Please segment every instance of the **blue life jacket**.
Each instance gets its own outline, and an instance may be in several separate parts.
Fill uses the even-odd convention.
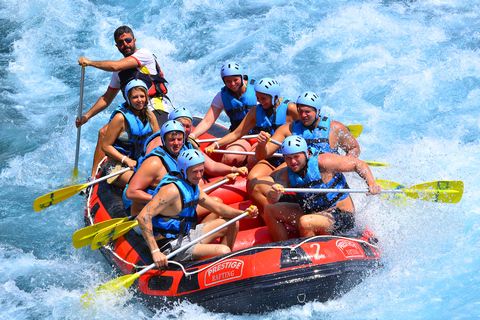
[[[187,150],[192,149],[196,149],[190,141],[186,140],[184,143],[184,144],[180,152],[180,153]]]
[[[152,156],[158,156],[161,160],[167,172],[176,171],[178,171],[177,163],[175,158],[171,157],[173,156],[165,150],[163,146],[160,146],[156,147],[146,155],[138,159],[137,165],[134,170],[134,172],[136,172],[142,163],[148,158]]]
[[[256,127],[252,130],[256,133],[263,131],[271,134],[272,135],[278,127],[286,123],[286,120],[288,105],[291,101],[284,98],[278,107],[274,109],[273,114],[267,119],[266,110],[259,104],[257,105],[256,112]]]
[[[147,138],[152,134],[152,130],[149,122],[143,124],[138,117],[134,115],[131,111],[126,109],[126,101],[116,109],[112,114],[109,121],[110,122],[116,114],[116,113],[120,112],[124,116],[127,121],[129,126],[128,131],[130,137],[129,142],[121,141],[117,138],[112,146],[122,154],[127,155],[130,159],[136,160],[140,157],[141,151]]]
[[[221,97],[224,105],[225,111],[229,118],[231,123],[231,125],[229,129],[231,132],[235,130],[246,116],[250,109],[257,105],[256,93],[254,89],[255,81],[254,79],[249,79],[247,84],[246,91],[239,99],[234,98],[229,92],[228,88],[225,85],[221,90]]]
[[[304,179],[287,167],[289,182],[292,187],[303,188],[317,188],[328,189],[332,188],[341,189],[349,189],[348,185],[344,176],[342,173],[337,173],[332,180],[325,184],[322,180],[318,164],[318,151],[313,149],[314,154],[309,158],[307,165],[307,171]],[[332,207],[339,201],[348,197],[350,193],[297,193],[297,197],[300,201],[300,205],[306,214],[322,211]]]
[[[138,170],[143,162],[148,158],[152,156],[158,156],[161,160],[167,172],[178,171],[178,167],[177,164],[176,159],[171,156],[168,152],[166,152],[162,145],[155,148],[145,156],[139,158],[137,164],[137,165],[134,169],[134,175]],[[128,209],[131,205],[133,201],[125,197],[125,192],[128,187],[128,183],[124,189],[123,196],[123,201],[125,209]],[[153,195],[155,187],[150,186],[143,190],[148,194]]]
[[[337,149],[332,149],[329,142],[330,129],[331,119],[325,116],[324,117],[320,116],[320,120],[315,129],[311,132],[308,128],[304,126],[300,120],[293,122],[292,135],[298,135],[302,137],[306,140],[307,146],[312,147],[318,150],[322,153],[332,153],[339,154]]]
[[[182,211],[175,217],[158,215],[152,218],[152,226],[155,234],[161,234],[167,238],[181,238],[196,226],[197,220],[196,207],[199,200],[199,186],[193,186],[186,182],[181,176],[179,172],[169,172],[162,180],[155,190],[153,197],[157,194],[161,187],[173,183],[179,190],[182,200]]]

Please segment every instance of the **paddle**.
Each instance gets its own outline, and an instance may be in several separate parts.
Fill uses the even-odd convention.
[[[255,152],[251,152],[237,151],[230,150],[212,149],[207,149],[208,152],[209,150],[213,153],[232,154],[244,155],[253,156],[255,155]],[[390,166],[389,164],[377,162],[368,161],[364,161],[370,166],[381,167],[386,167]],[[279,153],[275,153],[270,157],[283,157],[283,154]],[[272,140],[272,142],[274,141],[276,140]]]
[[[79,230],[74,233],[72,240],[75,248],[80,248],[91,244],[91,249],[93,250],[97,249],[127,233],[130,230],[138,225],[138,221],[129,221],[128,217],[120,218],[104,221],[99,223]],[[204,193],[210,191],[228,182],[229,178],[226,178],[204,189]]]
[[[79,152],[80,144],[81,130],[81,126],[77,127],[77,132],[76,149],[74,167],[73,171],[73,175],[75,179],[78,179],[78,168]],[[79,111],[78,116],[80,120],[82,116],[83,100],[84,87],[85,71],[85,66],[82,65],[81,74],[80,94],[79,107]]]
[[[90,182],[85,184],[76,185],[57,190],[39,197],[34,201],[33,206],[34,211],[38,212],[51,206],[67,199],[71,197],[82,190],[90,186],[110,178],[116,175],[124,173],[130,170],[130,168],[125,168],[121,170],[96,180]]]
[[[98,233],[107,229],[110,229],[115,226],[125,222],[129,221],[129,216],[124,218],[119,218],[107,220],[78,230],[73,234],[72,238],[72,242],[75,248],[78,249],[91,244],[93,239]]]
[[[112,280],[103,285],[96,289],[97,295],[116,292],[120,291],[122,287],[129,288],[134,282],[139,277],[155,267],[156,265],[154,262],[147,267],[140,271],[134,274],[126,275]],[[232,224],[241,219],[245,217],[250,214],[248,212],[244,212],[244,213],[236,217],[222,225],[216,228],[196,239],[190,243],[178,249],[167,255],[167,259],[171,259],[173,257],[177,254],[183,251],[196,244],[207,237]],[[87,293],[82,296],[82,301],[85,305],[90,305],[93,301],[93,296],[89,293]]]
[[[463,193],[464,185],[462,181],[435,181],[415,185],[405,189],[393,190],[382,190],[381,193],[402,193],[412,198],[427,201],[443,203],[457,203],[461,200]],[[326,189],[292,188],[285,188],[284,192],[309,193],[368,193],[368,190],[338,189]]]
[[[363,125],[359,124],[354,124],[356,125],[348,125],[346,126],[351,134],[356,138],[360,136],[363,130]],[[194,140],[199,143],[208,142],[215,142],[220,140],[222,138],[210,138],[212,139],[208,139]],[[259,135],[257,134],[253,134],[255,135],[247,135],[241,138],[242,139],[248,139],[255,138]]]
[[[194,140],[198,143],[214,142],[218,141],[223,138],[212,138],[210,139],[204,139]],[[246,135],[239,139],[248,139],[257,138],[258,136],[258,134],[255,134],[251,135]]]
[[[354,138],[358,138],[361,134],[363,130],[363,125],[359,124],[354,124],[356,125],[346,125],[347,128]]]

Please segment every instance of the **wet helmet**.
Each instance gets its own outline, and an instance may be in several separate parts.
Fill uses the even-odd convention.
[[[233,76],[237,75],[241,76],[242,80],[244,77],[244,73],[243,69],[238,63],[231,61],[224,64],[221,69],[221,77],[222,79],[227,76]]]
[[[298,108],[299,103],[300,104],[305,105],[314,108],[316,111],[316,120],[318,117],[319,111],[321,110],[322,102],[320,96],[312,92],[308,91],[303,93],[298,97],[296,103]]]
[[[165,142],[164,137],[166,133],[171,132],[177,131],[180,132],[185,135],[185,130],[183,124],[178,121],[173,120],[169,120],[163,124],[160,130],[160,134],[162,142],[165,146]]]
[[[283,142],[281,147],[281,151],[283,155],[288,155],[303,152],[307,155],[308,155],[308,149],[307,144],[304,138],[300,136],[296,135],[286,137]]]
[[[125,88],[124,95],[125,99],[131,107],[132,103],[129,101],[128,97],[128,93],[132,88],[139,87],[144,87],[148,94],[148,88],[144,81],[138,79],[134,79],[127,83],[127,84]],[[147,98],[148,100],[148,95]]]
[[[177,161],[178,168],[181,173],[182,177],[187,180],[187,175],[186,173],[188,168],[196,165],[205,162],[205,158],[201,152],[195,149],[189,149],[184,151],[178,156]]]
[[[184,117],[189,119],[192,121],[193,121],[193,117],[190,111],[183,107],[178,107],[180,108],[177,108],[171,112],[170,112],[169,116],[169,120],[175,120],[181,117]]]
[[[272,97],[272,106],[274,106],[276,102],[276,101],[280,96],[280,86],[276,80],[269,78],[263,78],[255,83],[255,87],[254,88],[256,92],[258,92],[269,95]]]

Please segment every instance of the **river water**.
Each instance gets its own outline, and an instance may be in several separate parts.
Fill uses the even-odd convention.
[[[480,212],[478,191],[480,148],[480,7],[477,1],[459,0],[271,1],[155,1],[65,0],[1,1],[0,65],[3,71],[0,80],[0,205],[0,318],[8,319],[281,319],[478,319],[480,306]],[[377,178],[392,180],[408,186],[435,180],[461,180],[466,184],[463,199],[459,204],[432,203],[416,200],[399,205],[380,197],[357,196],[358,221],[372,229],[379,238],[386,266],[339,299],[325,303],[312,303],[258,316],[238,316],[210,313],[199,307],[185,303],[173,308],[150,311],[131,291],[127,296],[106,298],[90,308],[81,307],[80,297],[87,291],[117,276],[98,251],[73,249],[70,236],[83,225],[83,197],[76,196],[40,212],[33,212],[33,199],[69,184],[75,157],[76,129],[73,123],[78,112],[80,73],[77,59],[83,55],[92,60],[117,60],[122,57],[114,45],[113,31],[124,23],[134,28],[138,48],[146,48],[155,53],[169,83],[169,95],[176,106],[185,106],[198,116],[203,116],[222,84],[218,71],[225,60],[237,60],[253,78],[273,77],[280,82],[284,97],[295,99],[303,90],[315,91],[323,97],[323,113],[345,124],[361,123],[365,130],[358,140],[362,150],[361,159],[389,163],[390,167],[372,169]],[[89,174],[98,130],[106,123],[113,108],[121,102],[120,94],[111,107],[87,123],[82,129],[78,183],[83,183]],[[108,86],[110,73],[92,68],[86,68],[84,110],[88,110]]]

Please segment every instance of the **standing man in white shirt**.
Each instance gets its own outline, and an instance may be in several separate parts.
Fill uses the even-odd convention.
[[[135,45],[136,41],[133,32],[129,26],[120,26],[114,33],[114,37],[117,48],[123,54],[124,58],[117,61],[110,60],[104,61],[92,61],[84,57],[78,59],[79,65],[86,66],[91,66],[105,71],[109,71],[113,72],[111,80],[106,92],[102,95],[89,111],[88,111],[80,118],[76,118],[76,127],[82,126],[91,118],[108,107],[121,89],[123,93],[126,83],[135,78],[143,80],[147,85],[149,89],[148,93],[150,98],[149,107],[156,115],[159,126],[168,120],[168,113],[173,109],[170,101],[166,95],[167,91],[165,84],[167,83],[159,66],[153,54],[146,49],[137,49]],[[101,146],[108,126],[107,123],[99,132],[98,139],[93,162],[91,177],[95,175],[97,167],[104,156]]]

